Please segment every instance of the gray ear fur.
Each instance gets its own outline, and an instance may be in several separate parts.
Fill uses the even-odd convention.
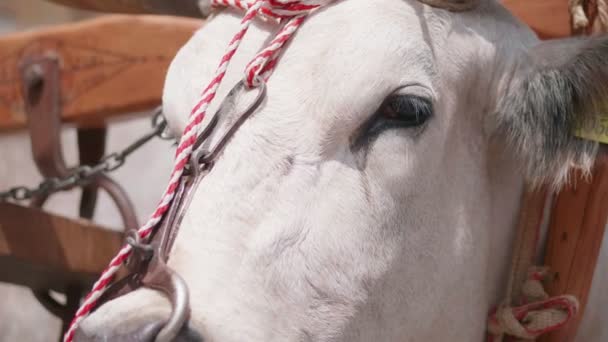
[[[608,113],[608,37],[570,39],[542,42],[518,58],[511,80],[497,107],[498,129],[504,133],[512,147],[515,147],[524,160],[525,173],[533,183],[548,182],[558,186],[566,182],[570,169],[578,168],[588,171],[592,165],[598,148],[598,143],[580,139],[573,135],[576,128],[597,119],[597,114],[601,112]]]

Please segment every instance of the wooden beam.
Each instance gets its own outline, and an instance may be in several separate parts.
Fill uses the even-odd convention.
[[[184,45],[196,29],[201,26],[202,21],[193,19],[159,16],[110,15],[75,24],[67,24],[48,29],[18,33],[0,37],[0,131],[25,127],[25,117],[21,87],[20,65],[25,56],[46,54],[57,56],[61,62],[61,88],[64,121],[83,126],[103,126],[107,119],[120,115],[153,108],[161,103],[161,94],[167,68],[180,47]]]
[[[83,220],[74,220],[46,213],[39,210],[6,203],[0,203],[0,271],[0,281],[13,283],[37,289],[54,289],[62,292],[69,285],[90,285],[115,254],[122,244],[123,238],[121,232],[112,231]]]
[[[569,37],[571,34],[571,24],[568,0],[503,0],[502,4],[506,7],[516,16],[528,25],[538,34],[541,39],[560,38]]]
[[[579,175],[575,184],[568,186],[558,194],[552,211],[545,262],[556,274],[555,279],[547,285],[547,292],[552,295],[572,294],[580,300],[580,312],[569,324],[541,339],[542,342],[558,342],[575,341],[577,331],[586,306],[608,218],[606,207],[608,200],[608,147],[603,146],[595,167],[592,180],[590,181]]]
[[[97,0],[48,0],[62,5],[89,10],[105,12],[141,14],[160,14],[167,15],[186,16],[198,18],[202,16],[201,12],[198,6],[198,0],[173,0],[169,1],[165,0],[105,0],[101,1]]]

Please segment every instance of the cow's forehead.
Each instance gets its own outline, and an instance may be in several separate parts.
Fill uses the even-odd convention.
[[[356,0],[341,1],[312,16],[299,30],[279,61],[277,68],[269,82],[269,90],[278,93],[276,97],[269,97],[268,106],[280,106],[279,112],[297,112],[302,103],[285,100],[290,97],[285,89],[311,101],[309,109],[323,121],[336,121],[341,126],[350,122],[356,126],[377,107],[384,98],[401,87],[415,83],[428,89],[429,96],[432,92],[435,69],[432,50],[424,34],[424,29],[417,11],[421,10],[422,4],[399,0],[379,0],[375,2]],[[324,122],[324,126],[331,132],[331,122]]]
[[[495,2],[485,2],[481,8],[471,13],[453,13],[424,5],[414,0],[343,0],[321,9],[309,17],[287,46],[270,81],[269,88],[282,88],[270,104],[279,104],[277,111],[298,113],[288,105],[303,106],[302,98],[316,98],[310,109],[319,109],[324,99],[319,94],[320,85],[330,85],[326,104],[336,111],[349,112],[335,106],[345,105],[366,112],[381,98],[400,85],[416,82],[432,89],[440,77],[449,84],[463,80],[463,72],[471,74],[491,74],[489,70],[496,70],[495,65],[483,63],[494,58],[497,43],[509,45],[498,37],[520,36],[513,31],[519,24]],[[179,124],[172,122],[178,132],[185,124],[187,114],[198,98],[202,87],[211,78],[228,43],[239,26],[241,11],[225,10],[209,21],[182,50],[172,64],[165,87],[164,104],[167,112],[184,113]],[[246,36],[230,67],[217,98],[222,99],[234,84],[243,78],[245,66],[252,58],[278,31],[279,25],[272,21],[265,22],[257,21]],[[214,112],[220,101],[215,101],[208,112]],[[351,96],[348,102],[339,96]],[[521,37],[511,38],[514,43]],[[295,96],[301,101],[292,101]],[[508,48],[502,51],[513,51]]]
[[[378,82],[370,89],[385,94],[389,88],[401,82],[401,75],[412,78],[430,74],[432,67],[431,54],[419,13],[424,6],[416,1],[394,0],[346,0],[336,2],[310,16],[285,49],[274,74],[271,78],[271,84],[281,84],[281,88],[290,88],[290,82],[302,95],[311,94],[321,84],[347,87],[343,89],[333,89],[334,92],[355,94],[365,90],[359,86]],[[164,104],[167,112],[188,113],[198,97],[204,83],[210,80],[232,36],[238,29],[241,13],[231,10],[224,10],[208,22],[205,27],[191,39],[174,60],[168,74],[164,97]],[[232,86],[242,78],[245,66],[252,58],[274,35],[279,27],[276,23],[256,21],[247,34],[227,71],[226,78],[217,96],[222,99]],[[215,103],[209,112],[214,111],[219,104]],[[367,97],[376,97],[372,93]]]
[[[431,37],[425,36],[425,29],[420,12],[424,10],[420,3],[400,0],[377,0],[373,1],[357,0],[339,1],[339,2],[312,15],[297,33],[281,60],[281,64],[291,68],[297,64],[309,69],[317,69],[332,73],[340,79],[347,79],[348,74],[355,72],[380,75],[384,78],[393,81],[400,68],[418,68],[432,73],[432,52],[429,41]]]

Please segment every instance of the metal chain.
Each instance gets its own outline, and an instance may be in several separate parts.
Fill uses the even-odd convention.
[[[18,186],[11,188],[6,191],[0,191],[0,202],[15,201],[25,201],[37,196],[48,195],[86,185],[99,175],[112,172],[123,166],[130,155],[155,137],[158,137],[164,140],[169,140],[173,138],[166,132],[167,124],[160,108],[156,110],[152,120],[152,130],[133,142],[121,151],[109,154],[103,158],[96,165],[80,165],[70,170],[69,174],[65,177],[59,178],[50,178],[44,179],[37,187]]]

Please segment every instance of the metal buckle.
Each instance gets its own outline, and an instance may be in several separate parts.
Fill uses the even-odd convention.
[[[204,170],[209,170],[230,139],[248,118],[252,115],[262,102],[266,94],[266,85],[264,81],[260,79],[259,86],[253,89],[259,90],[255,99],[223,135],[217,143],[209,150],[202,148],[203,143],[208,139],[217,124],[219,118],[219,114],[223,112],[228,103],[228,99],[234,98],[242,89],[246,89],[245,81],[241,81],[234,86],[225,98],[208,125],[203,130],[198,136],[194,146],[189,165],[191,171],[196,178]]]
[[[127,260],[126,263],[127,268],[133,272],[140,272],[140,266],[150,261],[154,255],[154,246],[149,243],[142,242],[140,237],[138,231],[134,229],[131,229],[127,232],[126,243],[132,247],[132,253]]]

